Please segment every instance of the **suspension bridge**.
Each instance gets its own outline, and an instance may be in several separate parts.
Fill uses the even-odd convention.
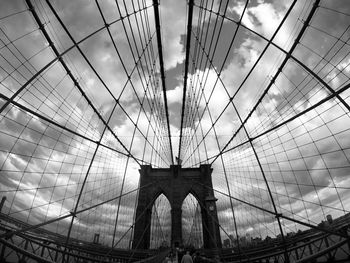
[[[179,259],[186,250],[207,262],[350,262],[350,250],[350,2],[340,0],[292,0],[288,1],[210,0],[173,1],[169,0],[73,0],[0,0],[0,262],[163,262],[165,257],[171,255]]]

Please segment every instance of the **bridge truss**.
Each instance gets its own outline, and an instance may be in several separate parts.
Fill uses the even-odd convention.
[[[0,260],[8,262],[23,260],[55,262],[104,261],[136,261],[153,255],[151,251],[130,250],[133,243],[133,228],[138,219],[135,214],[139,185],[138,170],[141,164],[163,169],[175,164],[185,167],[198,167],[202,164],[210,164],[214,170],[212,175],[223,248],[220,255],[223,260],[245,262],[265,259],[283,262],[347,259],[349,254],[348,215],[350,208],[350,97],[350,23],[350,4],[344,1],[245,1],[188,0],[183,10],[186,15],[178,40],[183,50],[176,66],[171,65],[169,57],[174,50],[167,38],[176,25],[165,26],[173,11],[166,8],[172,1],[143,0],[91,1],[3,0],[0,4],[0,191],[1,204]],[[155,247],[167,244],[169,210],[162,200],[154,200],[147,208],[153,211],[152,227]],[[194,213],[184,213],[187,226],[186,242],[201,243],[198,203],[190,197],[183,206]],[[173,76],[174,67],[182,72]],[[271,243],[277,248],[271,252]]]

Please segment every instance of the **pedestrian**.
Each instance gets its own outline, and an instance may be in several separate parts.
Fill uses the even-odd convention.
[[[202,262],[201,259],[199,251],[198,251],[194,254],[193,259],[193,263],[201,263]]]
[[[193,263],[192,256],[191,258],[190,253],[188,250],[186,253],[182,258],[181,263]]]
[[[171,263],[172,262],[168,256],[166,256],[162,263]]]
[[[182,262],[182,258],[184,254],[184,249],[182,245],[178,248],[177,253],[177,255],[178,263],[181,263]]]
[[[220,257],[216,255],[214,259],[214,262],[217,263],[221,263],[220,258]]]

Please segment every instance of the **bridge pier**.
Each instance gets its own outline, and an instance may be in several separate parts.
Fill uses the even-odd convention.
[[[159,195],[164,194],[167,198],[171,206],[171,242],[172,246],[183,244],[182,235],[182,204],[187,195],[191,193],[197,200],[201,209],[202,224],[204,248],[209,249],[214,249],[221,248],[221,241],[216,207],[211,175],[213,169],[208,165],[202,165],[198,168],[181,168],[181,166],[175,165],[168,168],[159,168],[155,169],[148,165],[142,165],[140,171],[140,187],[136,212],[136,217],[132,247],[135,249],[150,249],[150,230],[152,211],[152,206]]]
[[[182,208],[177,206],[175,207],[174,205],[171,210],[171,241],[172,245],[179,246],[182,242]]]

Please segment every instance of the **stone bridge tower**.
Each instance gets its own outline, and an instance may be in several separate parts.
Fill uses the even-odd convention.
[[[198,168],[180,168],[182,166],[174,165],[169,168],[160,168],[154,169],[149,165],[142,165],[140,171],[140,188],[139,192],[133,241],[133,249],[148,249],[150,245],[150,231],[152,208],[155,201],[160,194],[164,194],[170,202],[171,208],[171,241],[172,245],[182,244],[182,204],[187,195],[190,193],[197,199],[201,209],[204,248],[211,249],[221,248],[221,241],[216,207],[214,193],[212,189],[212,180],[211,176],[212,170],[210,165],[202,165]]]

